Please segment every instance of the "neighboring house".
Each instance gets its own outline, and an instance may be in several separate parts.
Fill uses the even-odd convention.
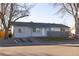
[[[16,38],[21,38],[34,37],[68,37],[69,35],[69,27],[61,24],[55,24],[51,23],[53,24],[47,23],[40,23],[26,22],[15,22],[13,25],[13,37]]]

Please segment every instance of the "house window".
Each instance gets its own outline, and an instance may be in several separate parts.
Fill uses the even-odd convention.
[[[60,31],[60,28],[51,28],[51,31]]]
[[[66,32],[70,30],[66,29],[65,29]]]
[[[19,34],[20,33],[22,32],[20,27],[18,30]]]
[[[36,28],[33,28],[33,32],[36,32]]]
[[[49,31],[49,28],[47,28],[46,31]]]
[[[40,28],[33,28],[33,32],[40,32]]]
[[[51,28],[51,31],[55,31],[55,29],[53,28]]]
[[[65,29],[63,28],[60,29],[62,30],[60,31],[65,32]]]
[[[40,32],[40,28],[36,28],[36,32]]]

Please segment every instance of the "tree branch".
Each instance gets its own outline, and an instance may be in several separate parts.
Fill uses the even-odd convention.
[[[28,16],[29,15],[23,15],[25,16],[21,16],[17,18],[12,22],[14,22],[21,18]]]
[[[4,15],[5,15],[7,7],[8,7],[9,3],[4,4],[6,5],[4,9]]]
[[[69,10],[65,5],[64,3],[63,6],[68,13],[71,14],[72,14]]]
[[[70,3],[69,2],[70,8],[71,6],[72,15],[75,16],[74,13],[75,15],[73,5]]]
[[[12,17],[13,7],[13,3],[11,3],[10,8],[10,14],[8,22],[8,27],[9,29],[10,25]]]

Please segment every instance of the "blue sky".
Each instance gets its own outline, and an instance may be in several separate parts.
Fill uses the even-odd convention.
[[[61,23],[59,24],[64,24],[70,27],[72,27],[74,23],[73,17],[71,15],[67,14],[63,17],[61,19],[60,14],[55,14],[58,9],[57,7],[54,7],[49,4],[45,3],[39,3],[35,5],[30,11],[30,16],[25,18],[20,19],[19,21],[26,22],[32,22],[30,21],[35,22],[49,23],[59,23],[57,24]]]

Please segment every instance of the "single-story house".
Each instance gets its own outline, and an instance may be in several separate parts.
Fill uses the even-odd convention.
[[[22,38],[35,37],[68,37],[69,35],[69,28],[71,28],[65,25],[60,24],[48,23],[41,23],[27,22],[16,22],[14,23],[13,24],[13,37],[16,38]]]

